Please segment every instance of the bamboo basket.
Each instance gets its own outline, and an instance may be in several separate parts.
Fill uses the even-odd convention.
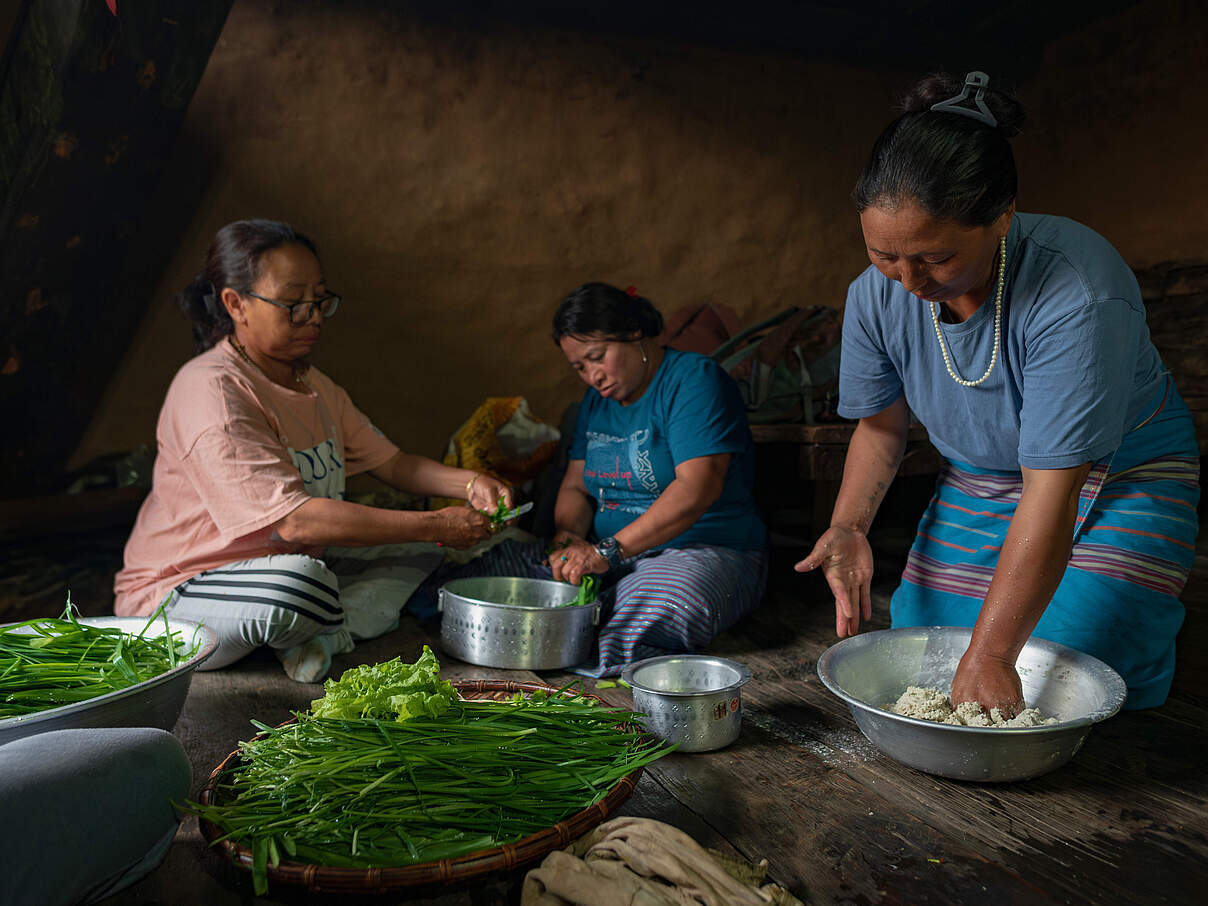
[[[638,768],[618,781],[603,799],[556,824],[514,842],[450,858],[403,866],[365,869],[280,861],[278,865],[266,867],[269,883],[299,885],[314,893],[335,894],[381,894],[394,889],[441,887],[479,879],[536,862],[555,849],[563,848],[607,819],[631,796],[644,769]],[[451,682],[463,699],[507,700],[518,692],[556,694],[559,689],[542,683],[495,680],[474,680]],[[251,849],[228,840],[217,841],[223,833],[219,827],[204,819],[199,822],[201,831],[207,842],[238,867],[250,872],[254,863]],[[239,753],[236,749],[213,770],[198,797],[202,805],[215,805],[218,781],[224,772],[239,764]],[[606,705],[600,698],[586,693],[577,693]]]

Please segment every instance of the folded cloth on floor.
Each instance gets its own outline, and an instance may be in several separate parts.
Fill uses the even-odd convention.
[[[521,543],[526,543],[539,540],[536,536],[515,525],[507,525],[492,536],[465,550],[448,549],[445,555],[445,562],[455,563],[463,565],[485,554],[494,547],[503,542],[511,540]]]
[[[766,859],[755,865],[707,850],[683,831],[653,819],[622,817],[604,823],[566,850],[553,852],[525,877],[520,906],[802,906],[801,901],[779,885],[764,882],[767,866]]]
[[[339,579],[341,605],[344,611],[344,626],[353,640],[374,639],[397,628],[401,611],[412,594],[441,563],[446,550],[434,543],[424,542],[411,542],[398,544],[359,548],[328,547],[323,560]]]

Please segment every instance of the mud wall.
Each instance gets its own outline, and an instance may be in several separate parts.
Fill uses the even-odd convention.
[[[750,322],[790,304],[842,304],[846,285],[867,263],[847,194],[899,90],[920,74],[813,62],[788,56],[528,29],[453,27],[404,12],[343,5],[238,0],[194,99],[157,205],[182,222],[182,241],[74,462],[152,439],[158,407],[172,374],[192,353],[187,327],[171,305],[171,295],[192,276],[214,231],[229,220],[256,215],[286,219],[318,239],[329,284],[348,300],[326,331],[316,359],[390,437],[412,451],[438,456],[448,437],[485,395],[525,395],[539,415],[553,422],[582,389],[547,336],[550,314],[566,291],[592,278],[636,286],[668,314],[684,304],[725,303]],[[1203,85],[1208,79],[1203,4],[1151,0],[1051,45],[1042,67],[1019,85],[1033,125],[1017,142],[1022,208],[1080,218],[1110,237],[1134,266],[1208,257],[1208,174],[1201,161],[1208,134]]]

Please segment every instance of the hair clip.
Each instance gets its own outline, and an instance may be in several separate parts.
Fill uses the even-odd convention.
[[[638,292],[636,287],[631,285],[631,286],[626,287],[625,292],[630,298],[636,299],[638,296]]]
[[[948,99],[932,105],[930,109],[933,112],[942,112],[955,113],[973,118],[993,127],[997,127],[997,121],[984,102],[984,92],[989,83],[989,76],[981,71],[971,71],[966,75],[964,84],[959,94]],[[977,109],[961,105],[969,98],[970,85],[977,89],[973,101]]]
[[[214,316],[219,314],[219,307],[217,295],[217,290],[213,282],[209,282],[210,291],[202,294],[202,301],[208,313]]]

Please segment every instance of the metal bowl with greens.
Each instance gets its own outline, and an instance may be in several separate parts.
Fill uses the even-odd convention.
[[[213,631],[199,624],[158,615],[151,617],[78,617],[69,605],[61,618],[42,618],[0,626],[0,744],[38,733],[57,729],[132,726],[151,726],[171,730],[183,706],[194,670],[212,654],[218,643]]]

